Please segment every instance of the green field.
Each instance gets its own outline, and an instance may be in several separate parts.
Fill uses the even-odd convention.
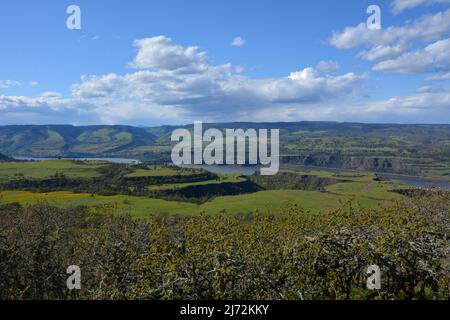
[[[243,195],[218,197],[209,202],[199,205],[190,203],[121,195],[113,196],[103,196],[87,194],[76,194],[68,192],[35,193],[23,191],[5,191],[0,193],[0,204],[17,202],[26,205],[34,204],[44,200],[53,205],[63,207],[83,205],[108,209],[114,209],[118,213],[122,211],[131,213],[138,216],[145,216],[153,214],[168,214],[191,215],[203,213],[214,215],[223,212],[231,214],[242,214],[255,212],[283,214],[284,208],[291,204],[295,204],[306,210],[316,213],[329,210],[333,210],[341,207],[343,202],[353,201],[354,205],[360,205],[364,207],[373,207],[392,200],[401,199],[400,195],[374,190],[378,198],[369,197],[364,195],[356,196],[349,194],[333,194],[313,191],[291,190],[272,190]]]
[[[135,215],[142,216],[153,214],[176,214],[187,215],[197,213],[198,206],[191,203],[185,203],[140,197],[132,197],[123,195],[109,196],[105,196],[86,194],[77,194],[69,192],[65,192],[35,193],[23,191],[6,191],[0,193],[0,203],[3,204],[17,202],[23,205],[29,205],[44,201],[52,205],[60,207],[81,206],[88,206],[95,210],[111,210],[117,213],[129,212]]]
[[[79,162],[68,160],[51,160],[47,161],[25,162],[0,162],[0,180],[5,180],[14,179],[20,177],[40,179],[49,177],[62,172],[65,176],[73,178],[79,177],[84,178],[90,178],[100,176],[100,173],[96,170],[99,168],[106,165],[106,162],[87,162]]]
[[[192,174],[191,170],[182,170],[184,171],[177,170],[173,168],[160,166],[151,166],[147,169],[138,169],[134,170],[134,172],[127,174],[126,177],[157,177],[155,176],[161,177],[165,177],[177,175],[188,175]]]
[[[106,196],[91,193],[63,191],[41,193],[37,192],[17,190],[6,190],[0,192],[0,204],[4,204],[17,202],[23,205],[29,205],[44,201],[59,207],[79,206],[81,205],[90,207],[94,210],[113,210],[118,213],[123,212],[129,212],[137,216],[143,217],[156,214],[196,215],[202,213],[213,215],[225,212],[231,214],[245,214],[255,212],[282,214],[286,207],[291,204],[297,205],[313,213],[318,213],[336,209],[349,202],[366,208],[379,206],[403,198],[398,194],[389,191],[404,186],[395,182],[374,181],[374,174],[335,173],[324,171],[302,171],[286,170],[289,174],[310,175],[326,178],[333,178],[344,182],[327,186],[324,190],[316,191],[292,190],[268,190],[245,194],[241,194],[230,196],[217,196],[204,203],[199,204],[183,201],[171,201],[145,196],[114,195]],[[57,161],[29,162],[14,162],[0,163],[0,179],[11,180],[22,178],[34,179],[38,180],[52,176],[59,172],[70,178],[82,177],[87,178],[98,177],[102,174],[98,169],[109,165],[104,162],[77,162],[65,160]],[[216,179],[202,181],[148,185],[146,190],[176,190],[192,186],[217,185],[224,183],[230,184],[244,182],[246,178],[236,174],[219,174]],[[179,169],[173,167],[161,166],[135,167],[129,166],[124,177],[156,177],[179,176],[192,174],[193,170]]]
[[[239,175],[235,174],[220,174],[217,180],[209,180],[197,182],[181,183],[167,184],[152,186],[150,186],[146,189],[151,190],[162,190],[175,189],[179,189],[190,186],[196,186],[216,184],[229,183],[235,183],[245,181],[245,180],[246,179]]]

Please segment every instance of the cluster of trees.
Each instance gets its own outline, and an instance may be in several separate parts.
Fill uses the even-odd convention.
[[[291,173],[283,172],[273,176],[268,176],[256,175],[249,177],[250,181],[251,181],[258,185],[267,190],[280,190],[284,189],[301,190],[323,190],[326,186],[342,182],[345,182],[349,180],[341,180],[330,178],[325,178],[312,175],[302,175]]]
[[[229,196],[234,195],[254,193],[266,189],[248,180],[237,182],[223,182],[215,184],[193,185],[186,186],[182,188],[176,188],[160,190],[152,190],[150,193],[152,197],[163,199],[170,201],[174,201],[191,202],[199,204],[205,203],[218,196]]]
[[[198,182],[218,179],[217,175],[203,170],[183,169],[179,168],[179,174],[156,176],[131,177],[126,175],[137,169],[148,169],[147,165],[132,166],[121,164],[112,164],[110,165],[101,167],[97,170],[101,173],[101,176],[92,178],[68,178],[63,172],[59,172],[49,178],[39,179],[26,178],[22,176],[17,176],[13,179],[6,181],[0,182],[0,190],[21,190],[37,192],[70,191],[80,193],[96,193],[102,195],[108,195],[123,194],[137,196],[145,196],[156,197],[160,194],[147,190],[149,186],[193,182]]]
[[[384,208],[365,210],[345,203],[338,211],[317,215],[308,213],[295,206],[287,207],[284,215],[274,216],[257,213],[247,216],[209,216],[201,214],[193,217],[156,216],[147,219],[135,219],[127,215],[95,214],[83,207],[60,209],[41,204],[25,208],[18,205],[0,206],[0,299],[448,299],[450,279],[449,247],[450,205],[449,194],[435,193],[425,198],[416,198]],[[367,267],[375,264],[382,268],[381,290],[366,289]],[[81,267],[81,290],[68,290],[66,286],[67,268],[70,264]]]

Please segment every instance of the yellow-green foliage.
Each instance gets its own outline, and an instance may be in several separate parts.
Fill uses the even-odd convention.
[[[12,205],[0,207],[0,267],[2,277],[0,284],[0,299],[434,299],[449,299],[449,275],[448,240],[450,215],[448,194],[438,193],[377,209],[363,209],[344,203],[339,210],[319,215],[309,214],[294,205],[285,208],[285,214],[276,216],[257,212],[250,216],[200,215],[193,217],[160,216],[137,220],[125,215],[92,214],[82,208],[58,209],[45,205],[23,208]],[[65,270],[68,265],[80,265],[82,272],[82,291],[70,292],[65,287]],[[375,291],[366,290],[366,268],[374,263],[382,269],[382,289]]]

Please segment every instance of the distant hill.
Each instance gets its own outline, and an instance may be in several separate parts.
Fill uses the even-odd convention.
[[[11,158],[4,155],[0,153],[0,162],[4,162],[13,160]]]
[[[143,129],[129,126],[89,126],[77,127],[69,125],[48,125],[42,126],[26,125],[24,126],[0,126],[0,152],[16,156],[50,157],[55,156],[82,156],[113,155],[134,147],[145,145],[153,145],[158,137]]]
[[[450,177],[450,125],[418,125],[372,124],[325,122],[259,123],[226,123],[204,124],[204,129],[213,127],[223,130],[227,128],[280,129],[281,162],[287,165],[304,165],[376,171],[389,171],[399,173],[445,175]],[[0,153],[13,156],[48,157],[105,157],[109,156],[134,158],[157,162],[170,162],[171,143],[170,139],[171,133],[181,126],[165,126],[145,128],[126,126],[88,126],[54,125],[24,125],[22,126],[0,126]],[[192,124],[182,127],[192,130]]]

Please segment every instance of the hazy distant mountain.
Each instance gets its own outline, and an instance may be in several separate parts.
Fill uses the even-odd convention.
[[[417,125],[371,124],[324,122],[297,122],[293,123],[226,123],[204,124],[204,129],[213,127],[223,130],[227,128],[280,129],[280,144],[283,163],[381,171],[389,171],[407,173],[431,172],[441,175],[450,175],[450,125]],[[41,126],[26,125],[22,126],[0,126],[0,152],[9,156],[24,156],[43,157],[68,156],[79,157],[112,156],[129,157],[158,162],[170,162],[171,143],[170,138],[172,131],[181,126],[164,126],[148,128],[141,128],[129,126],[93,126],[47,125]],[[182,127],[192,130],[192,125]]]

